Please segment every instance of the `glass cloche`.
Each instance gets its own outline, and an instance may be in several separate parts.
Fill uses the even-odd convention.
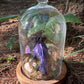
[[[52,6],[51,6],[47,4],[48,0],[37,0],[38,2],[39,3],[35,6],[28,9],[27,10],[23,15],[20,21],[19,26],[19,32],[20,50],[21,54],[22,70],[25,75],[29,78],[33,80],[44,80],[53,79],[60,75],[62,66],[63,55],[64,49],[65,40],[66,32],[66,24],[63,16],[59,13],[57,9]]]

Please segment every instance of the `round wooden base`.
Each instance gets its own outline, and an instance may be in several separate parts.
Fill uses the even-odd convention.
[[[46,80],[48,81],[44,80],[37,80],[37,81],[29,79],[22,73],[21,66],[21,62],[19,62],[19,64],[17,66],[16,71],[17,77],[20,83],[23,84],[62,84],[64,81],[66,76],[67,70],[65,63],[63,61],[62,67],[62,71],[60,75],[55,79],[51,80]]]

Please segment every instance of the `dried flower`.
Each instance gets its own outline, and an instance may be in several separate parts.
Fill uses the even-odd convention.
[[[33,52],[36,57],[36,58],[40,60],[40,65],[38,66],[38,70],[41,71],[42,74],[46,74],[48,70],[47,55],[48,57],[48,50],[44,42],[40,43],[37,43],[34,48],[33,51]]]
[[[37,65],[34,61],[32,65],[35,67],[37,66],[35,65]]]
[[[25,63],[24,67],[30,74],[32,71],[32,70],[29,64],[30,63]]]
[[[31,48],[27,45],[25,49],[25,54],[30,53],[31,53],[30,49]]]

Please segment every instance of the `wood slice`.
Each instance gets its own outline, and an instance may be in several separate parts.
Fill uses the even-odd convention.
[[[65,63],[63,61],[62,67],[62,71],[60,75],[55,79],[51,80],[36,80],[38,81],[34,80],[28,79],[22,72],[21,68],[22,66],[20,61],[19,64],[17,66],[16,70],[16,74],[18,79],[21,84],[62,84],[64,81],[67,73],[67,69]]]

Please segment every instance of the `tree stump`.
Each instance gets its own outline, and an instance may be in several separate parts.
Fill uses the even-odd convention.
[[[66,77],[67,71],[67,69],[65,63],[63,62],[62,66],[62,70],[60,75],[55,79],[51,80],[36,80],[38,81],[34,80],[28,79],[29,78],[25,76],[22,72],[21,68],[22,66],[20,61],[19,64],[17,66],[16,70],[16,74],[18,79],[21,84],[62,84],[64,81]]]

